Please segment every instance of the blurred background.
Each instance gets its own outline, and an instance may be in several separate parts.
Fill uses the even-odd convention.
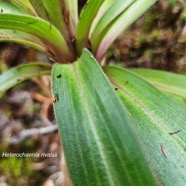
[[[11,152],[12,153],[48,153],[48,157],[12,158],[4,157],[0,156],[0,186],[34,186],[38,185],[49,186],[66,186],[70,185],[64,160],[63,151],[61,147],[54,116],[53,114],[52,101],[50,90],[50,77],[45,76],[40,78],[34,78],[25,82],[6,92],[0,99],[0,154]],[[127,68],[136,67],[156,69],[180,73],[186,73],[186,12],[184,0],[168,0],[170,1],[160,0],[137,21],[121,34],[119,38],[114,42],[106,56],[105,64],[121,66]],[[33,61],[37,60],[49,62],[48,58],[34,49],[21,45],[13,43],[0,43],[0,74],[4,72],[10,68],[29,61]],[[79,1],[81,8],[86,1]]]

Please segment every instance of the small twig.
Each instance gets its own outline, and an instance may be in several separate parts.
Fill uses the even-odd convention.
[[[21,143],[21,142],[30,137],[37,135],[41,135],[51,133],[57,130],[57,125],[50,125],[50,126],[39,128],[29,129],[21,131],[19,135],[15,137],[12,137],[9,142],[10,145],[13,145]]]

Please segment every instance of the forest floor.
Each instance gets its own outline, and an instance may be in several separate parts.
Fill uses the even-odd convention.
[[[0,100],[0,155],[0,186],[6,186],[10,185],[15,186],[30,186],[41,185],[46,186],[61,185],[65,176],[63,151],[62,151],[53,112],[50,89],[50,77],[42,77],[27,81],[8,91]],[[136,22],[127,29],[114,43],[109,50],[104,64],[111,65],[115,65],[130,68],[147,68],[163,70],[178,73],[182,73],[186,72],[186,11],[183,6],[183,1],[181,0],[172,6],[168,6],[167,1],[161,0],[147,12]],[[34,61],[39,58],[39,60],[46,60],[45,57],[33,49],[14,43],[0,43],[0,74],[10,68],[28,61]],[[25,153],[29,154],[34,153],[40,157],[25,158],[11,158],[6,157],[5,153]],[[43,153],[48,156],[49,157],[41,157],[42,152]]]

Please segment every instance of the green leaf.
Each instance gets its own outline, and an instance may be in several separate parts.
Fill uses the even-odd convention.
[[[30,46],[39,50],[43,52],[47,53],[47,46],[40,40],[36,37],[30,34],[24,32],[12,30],[4,29],[0,29],[0,42],[14,42],[24,44]]]
[[[34,9],[30,2],[28,1],[30,0],[10,0],[10,2],[14,4],[18,7],[26,12],[31,15],[35,15],[36,17],[37,14]]]
[[[3,42],[15,42],[28,45],[33,47],[41,51],[46,52],[47,46],[45,46],[43,42],[36,37],[30,34],[18,31],[5,29],[0,29],[0,41]],[[5,1],[1,1],[3,2],[0,2],[1,12],[3,13],[20,14],[25,14],[25,12],[24,12],[14,5],[12,4],[13,3],[15,2],[19,3],[17,2],[19,1],[10,1],[12,2],[12,3],[9,2]],[[20,4],[24,5],[24,2],[20,3]]]
[[[63,59],[67,61],[71,61],[73,57],[68,46],[66,42],[58,30],[53,26],[49,23],[39,18],[34,17],[27,15],[22,15],[4,14],[0,14],[0,29],[8,29],[22,31],[33,35],[39,38],[47,47],[48,52],[53,54],[56,58],[56,60],[60,61],[60,63]]]
[[[67,0],[63,0],[62,2],[61,0],[61,4],[63,12],[63,19],[66,25],[66,30],[68,30],[69,40],[70,38],[69,42],[72,44],[74,44],[75,40],[76,26],[77,28],[78,20],[78,1],[76,0],[70,0],[72,1]]]
[[[89,35],[90,36],[95,29],[96,26],[102,17],[107,11],[112,5],[113,7],[113,5],[115,2],[115,0],[105,0],[101,6],[95,18],[94,19],[93,24],[92,22],[91,29]]]
[[[0,75],[0,95],[5,92],[5,91],[22,82],[33,77],[44,75],[50,75],[51,65],[44,63],[38,62],[36,63],[24,64],[11,69],[4,73]]]
[[[38,49],[39,50],[46,52],[46,50],[47,46],[46,48],[43,42],[41,41],[36,37],[30,34],[18,31],[5,29],[0,29],[0,41],[3,42],[15,42],[23,44],[26,44],[33,47]],[[2,1],[1,3],[0,1],[1,12],[3,13],[20,14],[25,14],[25,12],[24,12],[14,5],[12,4],[14,1],[11,3],[6,1]]]
[[[144,13],[148,8],[154,4],[157,0],[137,0],[133,3],[116,18],[103,30],[101,35],[99,35],[99,38],[95,38],[98,40],[96,41],[91,40],[91,44],[95,42],[93,52],[98,60],[101,61],[106,51],[112,43],[123,31],[125,29],[130,25]]]
[[[31,3],[35,9],[38,15],[42,18],[48,21],[52,24],[57,27],[62,34],[68,45],[69,47],[71,44],[71,40],[74,41],[74,34],[72,37],[72,33],[76,31],[75,30],[69,26],[71,25],[70,20],[70,16],[71,14],[75,14],[78,12],[68,12],[67,6],[64,4],[66,4],[66,0],[30,0]],[[77,0],[69,0],[71,1],[67,4],[75,3],[77,7]],[[73,5],[75,8],[75,4]],[[74,10],[76,9],[71,9]],[[73,50],[72,47],[71,49]],[[71,61],[73,60],[68,60]]]
[[[1,14],[4,13],[20,14],[25,14],[25,12],[24,11],[20,9],[16,6],[9,2],[5,1],[1,1],[0,4],[0,10]]]
[[[64,6],[66,14],[66,17],[68,17],[68,25],[66,26],[69,26],[69,32],[71,36],[72,37],[74,38],[76,30],[76,29],[78,22],[78,0],[64,0]],[[63,5],[63,0],[62,3]]]
[[[29,0],[34,9],[38,16],[48,21],[49,19],[48,14],[43,3],[43,0]]]
[[[186,141],[186,137],[185,133],[186,127],[186,112],[178,105],[167,96],[144,80],[130,72],[121,68],[111,67],[107,67],[103,69],[107,75],[114,86],[118,88],[117,92],[122,100],[124,105],[126,105],[129,112],[131,116],[137,125],[138,130],[142,141],[147,152],[147,156],[150,156],[150,164],[152,168],[155,172],[155,176],[159,178],[160,182],[158,185],[176,186],[180,186],[185,185],[186,181],[185,167],[186,161],[185,149]]]
[[[91,186],[103,185],[108,186],[139,185],[156,185],[155,180],[152,175],[152,171],[148,162],[148,158],[144,157],[143,145],[140,141],[136,132],[134,123],[129,118],[125,108],[122,105],[114,90],[98,64],[91,54],[87,50],[83,50],[82,56],[73,64],[58,64],[54,65],[52,75],[52,90],[55,98],[54,109],[58,125],[61,140],[63,144],[65,156],[70,174],[74,185],[82,185]]]
[[[128,7],[135,1],[133,0],[124,0],[126,1],[121,0],[117,0],[105,13],[100,19],[95,28],[92,34],[91,35],[91,42],[93,51],[97,51],[95,50],[97,49],[101,39],[104,35],[105,33],[105,29],[110,26],[115,19]]]
[[[77,26],[76,37],[76,45],[77,51],[79,55],[82,53],[82,49],[85,47],[88,47],[88,38],[91,26],[94,19],[95,18],[98,11],[102,4],[103,4],[104,0],[88,0],[87,3],[81,13],[79,21]]]
[[[65,21],[64,15],[63,14],[65,13],[63,13],[61,0],[47,0],[43,1],[43,4],[47,13],[48,20],[55,26],[58,28],[64,37],[66,41],[69,41],[69,36],[67,28]]]
[[[186,97],[186,76],[178,74],[162,71],[146,69],[130,69],[132,72],[138,75],[146,80],[159,89],[167,93],[172,97],[178,98],[183,105],[183,102],[186,107],[186,101],[185,103]]]

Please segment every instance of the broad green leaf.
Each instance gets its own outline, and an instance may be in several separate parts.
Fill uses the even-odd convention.
[[[47,53],[47,46],[40,40],[36,37],[30,34],[24,32],[12,30],[4,29],[0,29],[0,42],[14,42],[24,44],[30,46],[39,50],[43,52]]]
[[[186,105],[186,76],[178,74],[162,71],[146,69],[129,69],[133,72],[146,80],[159,89],[167,93],[172,97],[176,96],[176,98],[180,98],[180,103],[184,104],[186,107],[185,103]]]
[[[107,11],[101,18],[97,24],[92,34],[91,35],[91,42],[93,51],[97,51],[96,50],[98,47],[100,40],[104,35],[105,33],[105,29],[110,26],[115,19],[128,7],[135,1],[133,0],[124,0],[126,1],[121,0],[117,0]]]
[[[33,35],[40,39],[47,47],[47,51],[55,56],[57,61],[62,61],[63,59],[67,61],[71,61],[73,57],[68,46],[66,42],[58,30],[53,26],[49,23],[39,18],[34,17],[27,15],[22,15],[4,14],[0,14],[0,29],[8,29],[22,31]]]
[[[30,4],[29,0],[10,0],[10,2],[14,4],[18,7],[26,12],[31,15],[35,15],[36,17],[37,14],[34,9],[32,5]]]
[[[82,53],[82,49],[85,47],[88,47],[88,38],[91,26],[94,19],[95,18],[98,11],[102,4],[103,4],[104,0],[88,0],[87,3],[81,13],[79,21],[77,26],[76,35],[76,45],[77,51],[79,55]]]
[[[125,108],[120,101],[114,90],[98,64],[91,54],[87,50],[83,50],[82,56],[73,64],[58,64],[54,65],[52,75],[52,90],[55,98],[54,109],[61,139],[64,149],[65,156],[72,181],[74,185],[98,186],[99,185],[111,186],[136,185],[155,185],[155,179],[152,175],[153,170],[151,170],[144,153],[143,145],[140,141],[136,132],[134,123],[130,120]]]
[[[154,4],[157,0],[136,0],[124,11],[116,18],[114,19],[110,25],[103,30],[101,36],[100,34],[98,39],[97,37],[97,41],[92,41],[91,39],[91,42],[96,42],[96,44],[94,47],[93,53],[95,54],[97,59],[100,61],[101,61],[106,51],[112,43],[123,31],[125,29],[130,25],[144,13],[148,8]]]
[[[4,73],[0,75],[0,95],[4,93],[5,91],[22,82],[25,80],[29,79],[33,77],[44,75],[50,75],[51,65],[44,63],[38,62],[36,63],[24,64],[11,69]]]
[[[113,67],[107,67],[103,69],[108,76],[114,87],[117,87],[117,92],[122,100],[124,105],[126,105],[129,112],[131,116],[135,122],[141,139],[147,152],[147,154],[150,158],[150,164],[152,168],[155,172],[155,175],[159,178],[160,182],[158,185],[173,186],[180,186],[185,185],[186,181],[185,167],[186,161],[185,149],[186,143],[186,111],[183,109],[176,103],[160,91],[141,78],[130,72],[121,68]]]

